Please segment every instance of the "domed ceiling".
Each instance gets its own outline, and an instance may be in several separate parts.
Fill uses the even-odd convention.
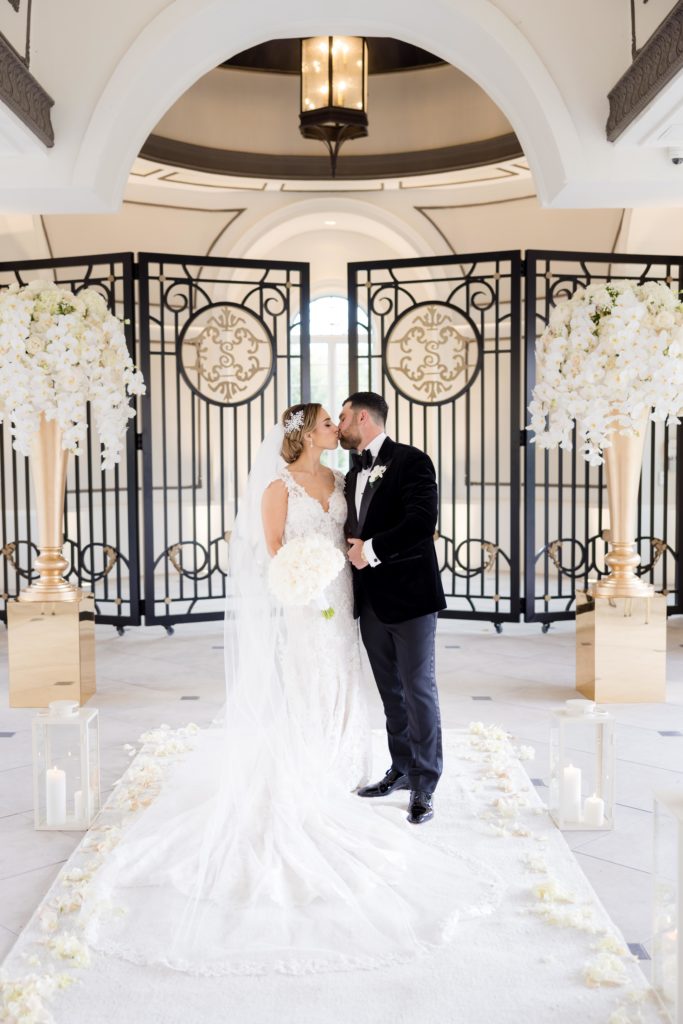
[[[321,143],[301,137],[298,124],[300,96],[300,39],[272,40],[233,57],[195,83],[164,116],[146,142],[139,156],[157,163],[213,174],[283,180],[323,181],[331,178],[330,161]],[[460,71],[419,48],[393,39],[371,37],[368,41],[369,76],[368,95],[369,135],[347,143],[340,153],[336,177],[338,181],[377,179],[430,175],[519,159],[522,149],[507,119],[478,85]]]

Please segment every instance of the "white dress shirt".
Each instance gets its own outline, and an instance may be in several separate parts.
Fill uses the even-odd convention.
[[[357,516],[360,517],[360,509],[362,498],[376,459],[383,444],[387,437],[386,433],[382,432],[373,439],[367,447],[371,452],[373,459],[373,464],[370,468],[359,471],[356,480],[356,485],[355,500]],[[370,566],[373,567],[380,564],[380,560],[374,552],[371,539],[364,541],[363,548],[363,552]]]

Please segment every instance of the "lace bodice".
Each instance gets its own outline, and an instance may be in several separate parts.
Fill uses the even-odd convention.
[[[279,474],[279,478],[283,480],[288,490],[288,506],[284,538],[285,542],[297,537],[304,537],[314,533],[323,534],[345,553],[347,549],[344,536],[344,525],[347,513],[346,499],[344,493],[344,474],[333,469],[335,480],[334,489],[329,501],[329,510],[325,511],[319,501],[307,493],[304,487],[297,482],[288,468],[284,467]]]

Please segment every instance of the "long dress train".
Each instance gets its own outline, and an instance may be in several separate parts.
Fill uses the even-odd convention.
[[[196,749],[173,769],[157,799],[126,832],[92,882],[83,909],[86,938],[95,948],[140,963],[155,963],[197,974],[285,972],[289,973],[374,967],[409,960],[449,940],[457,921],[490,912],[500,896],[496,874],[459,851],[436,848],[379,801],[362,800],[349,791],[368,775],[368,733],[361,691],[359,635],[352,615],[350,573],[348,565],[326,594],[336,613],[330,621],[311,608],[280,610],[263,593],[263,566],[245,564],[233,570],[242,582],[236,616],[249,631],[249,645],[242,635],[236,685],[228,687],[224,726],[201,732]],[[338,474],[327,512],[283,469],[280,474],[289,489],[285,540],[321,532],[345,552],[343,475]]]

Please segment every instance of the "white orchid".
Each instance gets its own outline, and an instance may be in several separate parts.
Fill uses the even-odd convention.
[[[628,436],[636,432],[643,414],[651,409],[651,419],[676,424],[683,407],[683,307],[677,293],[662,282],[640,283],[626,280],[582,288],[552,311],[548,325],[536,346],[536,382],[529,410],[536,443],[543,448],[571,448],[574,422],[582,454],[590,464],[599,465],[613,428]]]
[[[127,349],[123,323],[110,312],[102,296],[94,289],[84,289],[76,295],[52,282],[34,281],[22,287],[15,285],[0,291],[0,421],[10,422],[16,451],[28,455],[42,415],[48,420],[56,420],[63,432],[63,446],[79,455],[87,436],[87,403],[90,403],[93,424],[103,448],[103,468],[110,468],[119,461],[124,444],[128,420],[136,414],[128,399],[146,391],[141,375],[134,367]]]

